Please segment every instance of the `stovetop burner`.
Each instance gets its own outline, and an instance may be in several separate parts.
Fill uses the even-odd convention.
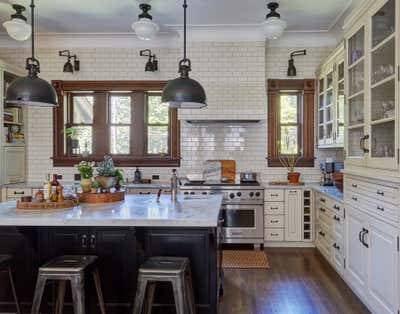
[[[220,182],[188,182],[183,185],[185,186],[225,186],[229,187],[230,186],[234,187],[249,186],[260,186],[260,183],[258,182],[246,182],[236,183],[232,183],[226,182],[228,183]]]

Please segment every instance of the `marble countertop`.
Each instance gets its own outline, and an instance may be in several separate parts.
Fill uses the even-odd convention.
[[[24,211],[16,209],[16,202],[12,201],[0,203],[0,226],[121,226],[144,227],[216,227],[218,223],[219,212],[222,202],[222,195],[202,196],[190,196],[178,195],[178,201],[172,202],[169,195],[162,195],[158,204],[154,195],[126,195],[124,201],[114,203],[102,204],[81,204],[76,206],[71,209],[48,211]]]
[[[166,183],[148,183],[150,184],[142,183],[123,183],[122,186],[126,188],[130,188],[145,189],[145,188],[152,189],[170,189],[170,184]]]
[[[343,202],[343,192],[342,192],[334,186],[328,186],[315,185],[311,186],[312,189],[321,193],[323,193],[332,198],[340,202]]]
[[[136,188],[141,189],[139,188],[157,189],[161,188],[162,189],[169,189],[171,184],[163,182],[159,182],[161,183],[153,183],[149,184],[141,183],[124,183],[121,185],[127,188]],[[2,185],[2,188],[32,188],[36,189],[43,188],[43,182],[29,181],[31,182],[26,182],[7,184]],[[60,182],[64,185],[70,185],[79,184],[79,182],[70,182],[62,181]]]

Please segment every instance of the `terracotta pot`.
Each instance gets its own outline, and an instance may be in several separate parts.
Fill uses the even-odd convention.
[[[91,191],[91,193],[96,194],[98,192],[98,188],[93,188],[92,186]]]
[[[82,179],[81,178],[80,183],[82,190],[83,193],[89,193],[91,190],[91,178],[87,179]]]
[[[288,172],[288,177],[289,183],[294,183],[294,184],[299,182],[300,173],[298,172]]]

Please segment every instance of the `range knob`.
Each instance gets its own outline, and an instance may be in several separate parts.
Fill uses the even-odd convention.
[[[258,197],[260,196],[260,192],[256,192],[255,194],[257,198]]]
[[[241,197],[242,193],[241,192],[237,192],[236,196],[237,195],[239,197]]]
[[[254,192],[250,192],[249,195],[251,197],[255,196],[254,195]]]
[[[230,193],[229,196],[232,200],[235,196],[234,193]]]

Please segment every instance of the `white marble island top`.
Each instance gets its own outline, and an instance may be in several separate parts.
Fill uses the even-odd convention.
[[[16,209],[16,202],[12,201],[0,203],[0,226],[110,226],[153,227],[216,227],[218,223],[218,218],[220,209],[222,202],[222,195],[202,196],[190,196],[178,195],[178,202],[172,202],[169,195],[161,195],[160,202],[156,202],[156,195],[126,195],[124,201],[105,204],[80,204],[71,209],[46,211],[28,211]]]

